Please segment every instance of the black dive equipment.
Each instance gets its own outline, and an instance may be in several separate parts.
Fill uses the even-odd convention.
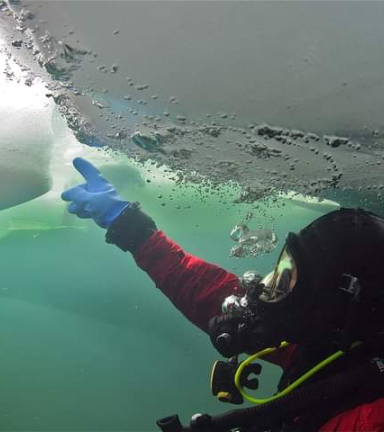
[[[215,396],[222,402],[226,402],[234,404],[241,404],[244,402],[244,398],[236,386],[235,379],[236,372],[238,371],[239,365],[237,357],[234,357],[227,362],[221,361],[216,361],[213,366],[211,374],[211,393]],[[240,380],[241,386],[253,390],[257,390],[258,386],[258,379],[253,376],[261,373],[262,366],[257,363],[253,364],[246,365],[245,369],[241,375]]]
[[[212,344],[225,357],[232,357],[244,352],[254,352],[263,347],[272,346],[266,339],[265,335],[260,335],[260,328],[262,325],[260,319],[263,315],[263,304],[259,301],[265,289],[261,276],[255,271],[250,271],[245,273],[239,282],[245,293],[244,297],[239,297],[232,295],[225,299],[222,306],[223,315],[212,318],[209,324],[209,332]],[[264,343],[256,346],[255,341],[259,342],[261,337]]]
[[[176,414],[157,421],[157,425],[162,432],[228,432],[234,430],[241,432],[263,432],[294,418],[312,411],[315,406],[317,411],[330,404],[338,402],[341,397],[350,395],[358,391],[368,390],[375,392],[384,389],[384,361],[379,358],[375,358],[358,366],[307,385],[298,389],[284,397],[254,407],[234,410],[215,416],[211,416],[207,414],[197,414],[192,417],[189,426],[183,426]]]
[[[231,411],[218,416],[198,415],[192,418],[190,426],[184,428],[176,415],[158,421],[158,425],[163,432],[197,431],[204,432],[228,432],[234,429],[241,432],[258,432],[281,424],[296,417],[329,404],[341,397],[363,389],[378,391],[384,389],[384,362],[380,359],[370,359],[340,373],[335,373],[323,379],[304,382],[319,370],[345,353],[352,352],[357,345],[375,347],[364,359],[384,353],[383,339],[384,331],[383,311],[384,307],[384,268],[382,261],[384,254],[384,219],[360,209],[341,209],[320,217],[297,234],[289,233],[274,271],[263,278],[254,271],[247,272],[239,282],[245,293],[244,297],[230,296],[223,302],[223,314],[210,320],[209,331],[212,343],[224,357],[230,358],[229,362],[216,362],[211,377],[211,388],[214,395],[224,402],[241,404],[246,394],[242,388],[256,389],[258,385],[256,376],[260,373],[260,365],[243,362],[239,364],[238,355],[242,353],[270,352],[288,342],[312,352],[314,348],[319,352],[336,353],[308,371],[301,369],[302,376],[284,390],[255,407]]]

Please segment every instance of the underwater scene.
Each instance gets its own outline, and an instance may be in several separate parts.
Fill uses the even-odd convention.
[[[360,207],[383,216],[384,160],[383,93],[382,20],[384,6],[381,2],[101,1],[46,1],[0,0],[0,239],[1,431],[157,431],[157,419],[177,413],[186,424],[195,412],[215,415],[232,408],[210,393],[211,366],[222,357],[203,330],[187,320],[138,266],[132,255],[105,241],[106,230],[90,219],[70,214],[61,192],[85,181],[72,165],[78,156],[91,162],[127,202],[139,202],[158,228],[186,251],[240,277],[250,269],[264,276],[272,271],[289,232],[297,232],[322,215],[342,207]],[[263,368],[256,394],[263,398],[275,394],[282,368],[260,360]]]

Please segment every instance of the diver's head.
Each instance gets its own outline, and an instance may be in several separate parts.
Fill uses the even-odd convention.
[[[347,331],[353,332],[350,337],[364,339],[384,328],[384,321],[381,317],[384,312],[384,266],[382,262],[384,255],[384,220],[374,214],[358,209],[340,209],[319,218],[297,234],[289,233],[286,240],[286,244],[272,280],[278,282],[275,291],[283,291],[284,299],[281,295],[281,307],[284,303],[287,310],[287,336],[292,342],[303,343],[319,342],[339,343]],[[283,273],[288,267],[292,274],[291,282],[287,281]],[[356,305],[352,311],[351,301]],[[346,322],[353,319],[354,322]]]
[[[276,346],[283,340],[303,345],[315,345],[342,347],[357,340],[367,340],[384,332],[384,220],[378,216],[360,209],[340,209],[319,218],[296,234],[289,232],[274,271],[265,277],[251,296],[247,293],[247,301],[242,303],[247,306],[243,308],[242,323],[237,313],[237,322],[231,330],[230,326],[231,318],[222,320],[225,324],[225,330],[232,338],[232,342],[236,342],[228,353],[256,351],[271,346]],[[217,328],[211,336],[217,348],[217,336],[222,331]]]

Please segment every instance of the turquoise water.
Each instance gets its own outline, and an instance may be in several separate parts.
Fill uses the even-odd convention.
[[[220,357],[211,345],[207,336],[188,322],[154,286],[153,282],[135,264],[131,256],[104,242],[104,231],[89,221],[82,221],[66,213],[64,206],[59,200],[49,204],[41,198],[0,213],[0,247],[1,261],[0,304],[2,353],[0,371],[1,393],[0,421],[2,430],[17,431],[76,431],[154,431],[156,419],[177,412],[186,423],[194,412],[218,413],[231,408],[216,401],[210,394],[209,383],[211,365]],[[249,207],[223,204],[215,194],[207,195],[202,203],[191,190],[145,182],[134,172],[109,172],[125,196],[141,201],[145,210],[154,217],[159,227],[188,251],[240,275],[247,269],[256,268],[263,274],[273,265],[287,230],[296,230],[321,214],[287,204],[279,209],[260,206],[258,217],[251,222],[251,226],[274,227],[280,240],[277,249],[270,254],[254,259],[236,259],[227,257],[232,244],[229,238],[230,229],[246,215]],[[266,365],[262,377],[260,395],[266,395],[274,391],[280,371],[277,367]]]

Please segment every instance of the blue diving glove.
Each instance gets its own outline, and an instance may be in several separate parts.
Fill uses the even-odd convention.
[[[114,186],[103,177],[98,169],[85,159],[78,157],[73,160],[73,165],[87,182],[71,188],[62,193],[61,198],[65,201],[71,202],[68,208],[69,213],[76,215],[81,218],[92,218],[100,227],[108,229],[118,216],[122,213],[124,209],[134,204],[123,200],[118,194]]]

